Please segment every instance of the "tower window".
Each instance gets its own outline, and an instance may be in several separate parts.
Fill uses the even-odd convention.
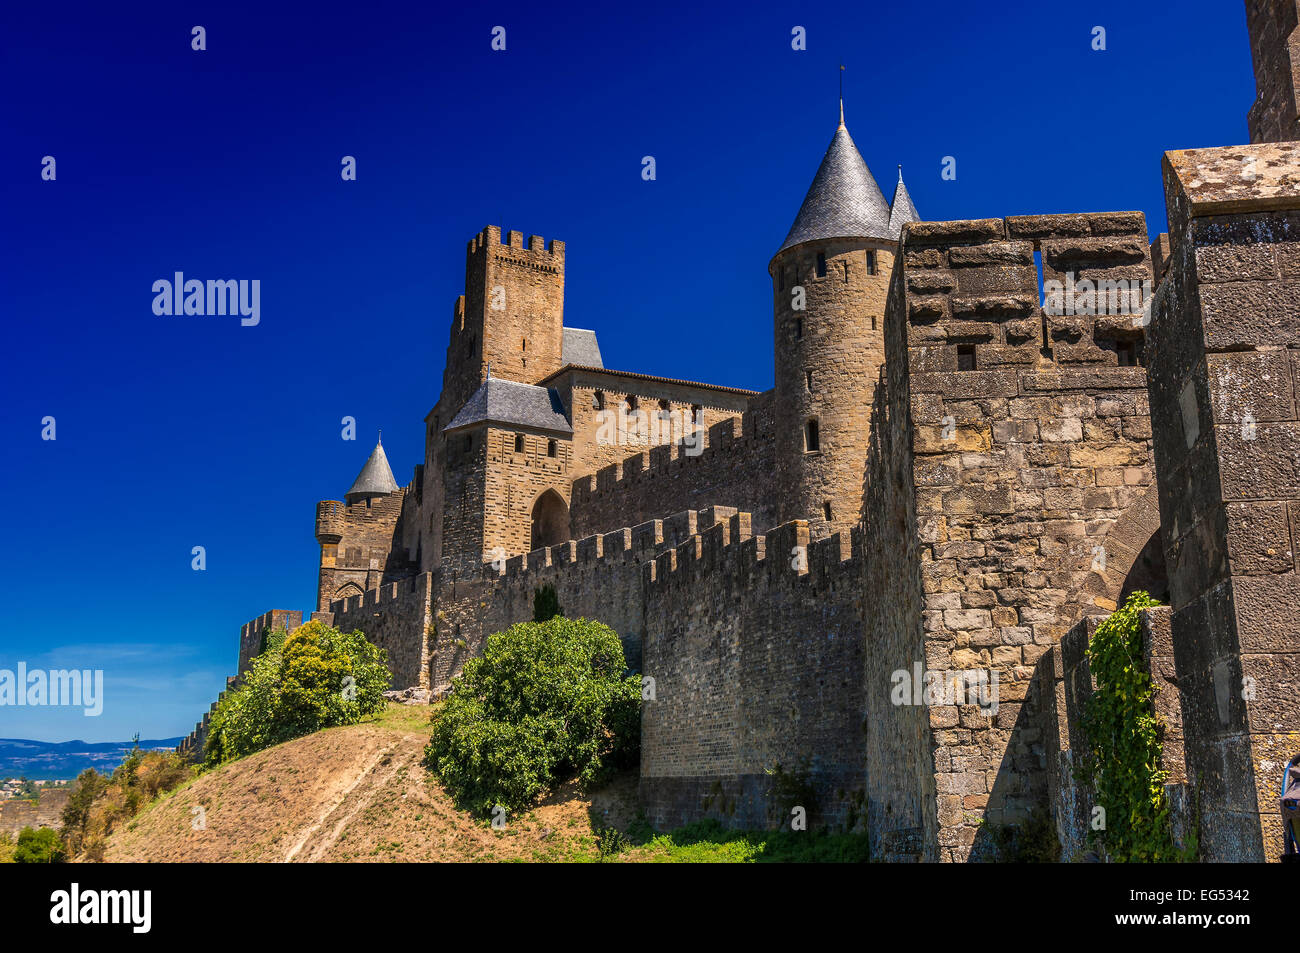
[[[626,406],[629,412],[636,411],[638,407],[638,398],[634,395],[628,395],[625,400]]]
[[[795,336],[796,340],[801,340],[803,336],[803,322],[802,318],[795,318]]]
[[[526,346],[527,344],[526,339],[521,339],[521,350],[526,351]]]
[[[812,419],[807,422],[805,430],[805,452],[820,452],[819,425],[817,419]]]
[[[659,419],[664,420],[671,420],[671,403],[666,399],[661,399],[659,402]]]
[[[464,451],[467,453],[473,450],[473,434],[467,434],[464,439]]]
[[[805,372],[806,376],[806,387],[809,392],[812,392],[813,388],[813,373],[810,369]]]
[[[1116,342],[1116,351],[1119,366],[1137,366],[1136,342],[1129,340]]]
[[[825,501],[823,510],[824,514],[824,519],[829,522],[832,521],[832,507],[830,501]]]
[[[524,438],[522,434],[517,434],[514,438],[514,453],[524,453]]]
[[[692,421],[697,424],[702,421],[702,405],[696,404],[691,406],[691,413]]]
[[[819,278],[825,277],[827,267],[825,253],[818,253],[816,260],[816,276]]]
[[[605,395],[603,391],[598,390],[593,393],[592,402],[592,408],[595,410],[603,410],[605,407]]]
[[[785,272],[784,267],[778,268],[778,290],[783,291],[785,287]]]
[[[867,274],[872,275],[876,274],[876,258],[873,250],[866,250],[866,266]]]
[[[557,442],[554,440],[549,440],[547,448],[548,457],[555,458],[557,455]]]
[[[849,280],[849,263],[847,259],[843,263],[844,282],[847,284]]]
[[[972,371],[976,369],[976,358],[975,345],[957,345],[957,369],[960,371]]]
[[[871,330],[877,330],[877,316],[873,314],[871,317]]]

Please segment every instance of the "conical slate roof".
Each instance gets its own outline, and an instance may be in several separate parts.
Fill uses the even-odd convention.
[[[836,238],[890,238],[890,207],[842,121],[828,148],[795,220],[778,253],[803,242]]]
[[[920,217],[912,201],[904,183],[900,164],[899,169],[899,176],[891,206],[889,225],[891,238],[899,238],[902,226],[909,222],[919,221]]]
[[[395,480],[380,441],[375,447],[352,486],[345,496],[346,502],[352,502],[353,499],[396,492],[399,488]]]

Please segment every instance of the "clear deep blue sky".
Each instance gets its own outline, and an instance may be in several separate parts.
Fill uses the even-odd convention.
[[[462,289],[465,241],[488,223],[567,242],[566,324],[597,330],[607,366],[765,390],[773,372],[768,260],[783,238],[836,126],[837,64],[843,61],[847,125],[888,198],[900,163],[922,218],[951,219],[1063,211],[1144,210],[1153,235],[1166,227],[1159,158],[1164,149],[1243,143],[1254,89],[1243,7],[1232,0],[757,4],[702,9],[692,3],[599,5],[495,4],[491,13],[435,4],[315,4],[280,13],[274,4],[7,4],[0,18],[2,52],[0,309],[4,315],[4,608],[0,668],[103,668],[106,707],[99,719],[57,709],[0,708],[0,736],[53,740],[175,736],[187,732],[235,667],[239,624],[271,608],[312,609],[315,589],[314,502],[346,491],[380,429],[400,483],[423,457],[423,418],[438,397],[452,303]],[[234,317],[155,317],[151,283],[178,270],[190,277],[261,279],[261,325],[244,329]],[[357,157],[358,181],[340,180],[341,156]],[[339,439],[343,415],[357,418],[358,441]],[[207,28],[207,52],[190,50],[193,25]],[[656,157],[658,180],[641,180],[641,156]],[[489,49],[493,26],[506,26],[507,51]],[[191,570],[192,546],[206,546],[207,571]],[[42,417],[56,417],[57,441],[40,440]],[[807,51],[791,50],[793,26],[807,27]],[[57,180],[39,178],[44,155],[56,157]],[[1095,25],[1106,27],[1107,51],[1090,50]],[[941,181],[941,160],[956,157],[957,180]]]

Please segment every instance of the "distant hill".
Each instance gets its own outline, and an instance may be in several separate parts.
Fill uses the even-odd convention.
[[[73,779],[82,771],[91,766],[102,773],[109,772],[122,761],[133,745],[131,741],[121,742],[91,743],[78,740],[54,743],[22,739],[0,739],[0,778],[13,777],[26,777],[32,780],[56,780]],[[183,739],[179,738],[140,740],[139,747],[145,750],[174,749]]]

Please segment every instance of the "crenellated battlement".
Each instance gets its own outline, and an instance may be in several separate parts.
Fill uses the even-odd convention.
[[[903,234],[908,356],[912,372],[1013,371],[1050,366],[1135,366],[1141,363],[1144,330],[1149,320],[1142,309],[1153,293],[1151,252],[1144,218],[1140,211],[1059,215],[1017,216],[999,219],[909,223]],[[1037,262],[1041,260],[1044,297],[1040,305]]]
[[[523,233],[515,230],[507,230],[505,242],[502,238],[501,227],[491,225],[486,227],[467,243],[467,256],[471,257],[486,250],[495,252],[506,253],[503,257],[513,258],[523,262],[528,260],[527,256],[538,258],[545,255],[545,264],[563,266],[565,245],[563,241],[552,239],[548,246],[540,235],[530,235],[525,247]],[[523,254],[520,256],[508,256],[509,249]]]
[[[752,535],[744,519],[749,514],[739,514],[728,521],[717,522],[663,552],[643,567],[643,580],[648,593],[663,594],[675,588],[697,589],[702,585],[721,582],[720,594],[739,595],[755,584],[765,586],[802,586],[817,593],[853,580],[851,565],[861,558],[861,542],[857,536],[838,533],[820,540],[811,540],[808,520],[795,520],[776,527],[764,535]]]
[[[772,524],[771,494],[767,491],[773,468],[774,443],[771,410],[771,392],[756,396],[742,415],[721,420],[699,434],[703,447],[680,441],[653,446],[573,480],[571,496],[572,522],[577,532],[609,524],[619,513],[651,518],[673,512],[680,504],[725,505],[751,514],[760,530]]]

